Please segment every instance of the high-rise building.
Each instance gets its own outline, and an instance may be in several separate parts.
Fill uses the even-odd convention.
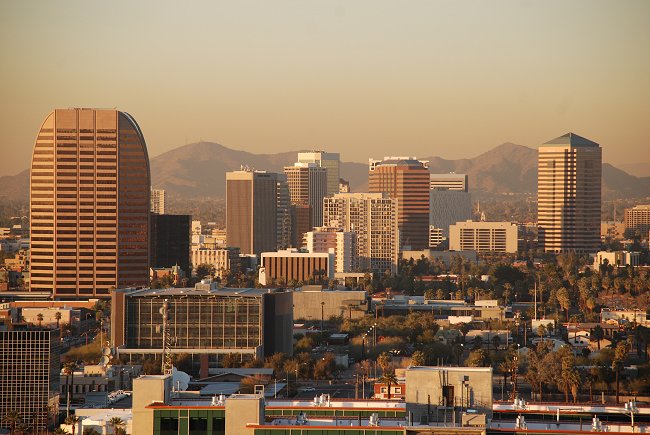
[[[278,231],[277,222],[278,174],[259,171],[241,170],[226,173],[226,218],[227,246],[232,247],[239,247],[242,254],[253,254],[258,255],[262,252],[275,250],[277,245],[277,235]]]
[[[165,268],[177,265],[184,271],[188,277],[190,274],[190,215],[178,215],[156,214],[152,213],[150,222],[151,228],[150,245],[150,263],[151,267]]]
[[[149,161],[144,137],[137,123],[129,114],[110,109],[57,109],[46,117],[37,136],[33,153],[30,184],[31,246],[31,291],[44,291],[53,293],[54,297],[108,297],[110,288],[143,285],[148,284],[150,183]]]
[[[625,209],[625,235],[628,237],[632,237],[637,234],[641,234],[642,238],[648,237],[648,233],[650,232],[650,205],[638,205],[632,208]]]
[[[155,189],[151,188],[150,212],[157,214],[165,214],[166,210],[166,191],[162,189]]]
[[[292,245],[292,235],[291,200],[286,174],[277,174],[277,209],[276,214],[277,224],[276,249],[285,249]]]
[[[311,216],[308,231],[315,226],[322,226],[322,221],[323,199],[327,193],[327,169],[321,167],[314,163],[296,163],[292,166],[288,166],[284,168],[284,172],[287,177],[287,181],[290,193],[291,203],[295,205],[308,205],[311,210]],[[305,232],[299,234],[300,242]]]
[[[0,330],[0,427],[4,427],[5,418],[9,412],[14,411],[19,414],[23,422],[35,429],[32,433],[46,433],[48,425],[56,417],[59,401],[60,363],[60,338],[58,329],[36,329],[25,329]]]
[[[328,253],[333,249],[335,256],[334,272],[341,273],[353,272],[356,268],[356,238],[354,233],[350,231],[344,231],[340,228],[330,227],[317,227],[305,234],[305,245],[309,253]]]
[[[602,149],[598,144],[573,133],[568,133],[542,145],[539,149],[538,158],[538,211],[539,243],[545,252],[559,253],[564,252],[597,253],[600,243],[601,195]]]
[[[518,227],[515,223],[507,222],[482,222],[467,221],[465,222],[459,222],[450,226],[449,249],[452,251],[466,251],[471,250],[479,252],[491,252],[516,253],[518,246]]]
[[[468,192],[468,174],[445,173],[440,174],[430,174],[430,189],[452,190]]]
[[[397,200],[393,199],[382,193],[340,193],[324,199],[324,226],[341,228],[345,231],[355,233],[356,241],[356,258],[358,270],[379,273],[383,273],[388,270],[395,274],[397,268],[399,248],[398,244],[399,234],[397,223]]]
[[[340,162],[340,153],[330,153],[322,151],[312,151],[308,152],[298,152],[298,163],[314,163],[327,170],[327,186],[326,195],[332,195],[339,192]]]
[[[385,157],[384,160],[369,160],[369,186],[370,192],[384,192],[390,197],[397,200],[398,225],[400,238],[400,248],[423,249],[428,247],[430,188],[430,175],[428,167],[428,161],[420,161],[413,157]]]
[[[436,246],[445,238],[449,238],[449,227],[457,222],[465,221],[471,219],[472,213],[471,197],[468,191],[468,178],[467,174],[446,173],[440,174],[430,174],[430,210],[429,219],[430,227],[434,227],[436,235],[433,240],[430,239],[430,248],[432,242],[438,242]],[[438,236],[438,229],[440,233]]]

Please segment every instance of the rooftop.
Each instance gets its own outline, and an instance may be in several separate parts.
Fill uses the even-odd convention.
[[[569,145],[573,147],[594,147],[596,148],[600,146],[599,144],[578,135],[570,132],[547,142],[542,145]]]

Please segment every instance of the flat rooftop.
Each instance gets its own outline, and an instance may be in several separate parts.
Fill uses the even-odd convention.
[[[277,289],[236,288],[217,288],[207,289],[185,288],[175,288],[157,289],[146,288],[142,289],[129,289],[121,290],[126,293],[128,297],[182,297],[180,296],[194,297],[259,297],[266,293],[277,293]]]

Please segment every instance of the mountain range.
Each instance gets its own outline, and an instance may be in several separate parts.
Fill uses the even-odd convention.
[[[231,149],[214,142],[199,142],[178,147],[150,159],[153,187],[167,190],[171,196],[224,198],[225,194],[225,172],[239,169],[243,165],[254,169],[278,172],[295,161],[297,151],[269,154],[256,154],[244,151]],[[473,158],[450,160],[434,156],[420,158],[428,161],[432,173],[468,173],[470,190],[478,195],[485,194],[535,193],[537,186],[537,149],[510,143],[505,143]],[[608,199],[650,196],[650,177],[636,177],[607,163],[603,163],[603,197]],[[29,171],[25,170],[17,175],[0,177],[0,197],[16,200],[28,200]],[[340,176],[349,181],[352,191],[365,191],[368,184],[367,163],[341,162]]]

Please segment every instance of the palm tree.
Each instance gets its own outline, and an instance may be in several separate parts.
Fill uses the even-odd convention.
[[[19,412],[15,410],[10,410],[5,413],[5,415],[2,420],[3,424],[9,425],[10,433],[12,435],[14,435],[17,426],[22,422],[22,418]]]
[[[39,327],[43,326],[42,325],[42,324],[44,317],[42,313],[38,313],[37,316],[37,320],[39,323]]]
[[[111,427],[113,431],[113,434],[117,434],[122,431],[126,424],[120,417],[113,417],[109,420],[108,424],[110,428]]]
[[[60,427],[59,427],[55,429],[54,430],[52,433],[54,435],[70,435],[70,433],[64,429],[63,429]]]
[[[60,323],[60,321],[62,317],[62,315],[60,311],[57,311],[55,314],[56,323],[57,327],[57,329],[59,329]]]
[[[75,435],[76,430],[78,422],[80,421],[80,418],[75,415],[69,415],[65,420],[65,424],[73,426],[72,427],[72,435]]]
[[[71,395],[72,393],[74,377],[74,371],[78,369],[77,363],[73,362],[68,362],[63,365],[63,369],[64,373],[68,376],[67,383],[66,393],[67,399],[67,403],[66,418],[70,418],[69,412]]]
[[[89,427],[84,429],[82,435],[101,435],[96,429]]]
[[[388,393],[387,399],[390,400],[391,398],[391,386],[393,385],[397,385],[398,381],[394,372],[395,371],[388,371],[383,373],[379,380],[387,385],[387,395]]]

